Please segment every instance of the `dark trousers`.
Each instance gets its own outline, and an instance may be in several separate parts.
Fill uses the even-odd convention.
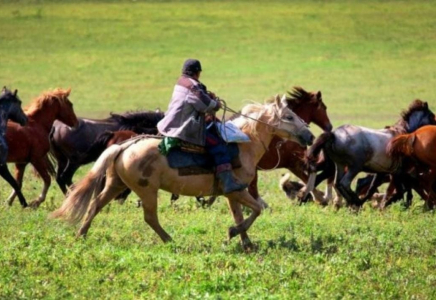
[[[212,156],[214,160],[215,166],[231,163],[231,159],[227,149],[227,144],[220,136],[214,124],[211,127],[207,129],[206,134],[206,143],[205,147],[208,153]]]

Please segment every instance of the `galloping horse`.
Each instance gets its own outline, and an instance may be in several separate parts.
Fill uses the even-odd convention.
[[[73,109],[73,105],[68,98],[71,90],[54,89],[55,90],[44,93],[34,100],[27,109],[26,113],[28,120],[27,126],[21,127],[15,123],[8,123],[6,135],[7,140],[10,150],[7,158],[7,162],[14,162],[16,167],[16,179],[21,189],[24,172],[26,165],[30,162],[44,181],[42,192],[38,198],[29,205],[37,207],[45,200],[47,192],[51,182],[50,171],[52,169],[47,156],[50,146],[48,137],[54,121],[59,120],[70,126],[76,126],[78,122]],[[16,195],[13,191],[7,200],[11,206]]]
[[[436,126],[424,126],[409,134],[402,134],[392,139],[387,146],[387,151],[394,161],[402,161],[406,158],[410,158],[417,161],[421,164],[424,164],[425,171],[420,181],[426,184],[425,190],[427,193],[427,198],[425,198],[428,208],[433,209],[436,199],[436,194],[434,188],[434,184],[436,180]]]
[[[165,113],[158,111],[140,111],[136,112],[127,112],[123,114],[111,114],[110,118],[102,119],[93,119],[79,118],[79,124],[77,128],[73,129],[61,122],[55,122],[50,135],[51,154],[55,157],[57,164],[56,180],[63,193],[67,194],[67,187],[71,186],[74,174],[80,166],[95,161],[105,148],[102,148],[100,153],[95,153],[91,156],[88,156],[89,150],[89,146],[97,140],[101,134],[107,131],[132,130],[137,133],[153,134],[157,133],[156,125],[163,117]]]
[[[259,196],[257,181],[258,181],[257,170],[272,170],[280,168],[286,168],[306,183],[308,179],[308,175],[305,171],[306,167],[304,159],[306,148],[293,141],[284,141],[278,137],[274,137],[267,151],[258,163],[254,179],[250,184],[248,188],[250,194],[265,207],[269,205]],[[322,99],[322,95],[320,91],[316,92],[308,92],[301,87],[294,87],[291,93],[290,91],[285,99],[289,108],[308,124],[312,122],[327,132],[331,131],[332,125],[327,114],[327,108]],[[313,191],[318,201],[323,201],[322,192]],[[210,205],[214,202],[215,197],[211,197],[206,204]]]
[[[355,192],[352,191],[350,185],[355,176],[361,171],[373,173],[379,173],[378,178],[383,178],[383,174],[394,172],[398,166],[386,152],[386,147],[390,139],[399,134],[413,131],[422,126],[436,123],[434,114],[428,107],[427,103],[420,100],[414,100],[410,105],[407,111],[403,112],[401,118],[394,126],[380,130],[375,130],[363,127],[351,125],[344,125],[339,127],[330,133],[324,133],[319,136],[312,147],[308,151],[308,160],[314,162],[322,149],[325,155],[335,163],[336,169],[335,183],[337,188],[347,201],[348,205],[361,206],[372,194],[370,191],[364,199],[359,199]]]
[[[19,187],[15,180],[12,176],[9,171],[6,163],[8,152],[8,146],[5,137],[7,126],[8,119],[9,119],[23,126],[27,124],[27,117],[23,111],[21,107],[21,101],[17,95],[17,89],[13,93],[5,87],[1,90],[0,99],[0,174],[13,188],[16,192],[19,198],[20,203],[23,207],[27,207],[27,203],[24,197],[21,192]]]
[[[159,223],[157,213],[157,198],[158,190],[162,189],[174,194],[178,194],[190,196],[211,195],[214,189],[214,174],[203,175],[179,176],[177,169],[170,169],[166,157],[160,154],[158,147],[160,139],[138,137],[120,145],[114,145],[107,149],[99,158],[85,178],[79,182],[68,196],[61,207],[53,213],[52,217],[63,218],[73,222],[79,222],[88,210],[87,217],[78,232],[78,236],[86,235],[93,219],[114,197],[127,188],[131,189],[141,198],[145,221],[160,237],[165,243],[172,240]],[[301,143],[303,146],[311,143],[314,137],[302,120],[287,107],[287,103],[277,97],[273,103],[262,105],[251,104],[244,107],[242,113],[248,117],[239,117],[234,121],[237,126],[250,137],[251,142],[239,144],[239,158],[243,167],[233,170],[234,177],[241,182],[248,183],[253,179],[257,163],[261,158],[275,135]],[[229,229],[229,239],[240,234],[244,248],[251,248],[251,242],[248,236],[247,231],[261,212],[261,206],[247,191],[243,190],[226,195],[231,212],[237,225]],[[241,204],[252,209],[251,215],[245,221],[242,213]],[[92,195],[96,195],[95,199],[91,202]],[[106,178],[104,186],[100,183]],[[222,193],[222,187],[217,189]]]

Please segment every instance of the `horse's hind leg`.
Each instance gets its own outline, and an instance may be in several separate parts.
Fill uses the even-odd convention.
[[[48,172],[48,167],[46,164],[46,160],[42,159],[38,159],[40,160],[32,160],[31,162],[34,167],[43,180],[43,188],[38,198],[29,205],[34,208],[38,208],[40,204],[45,201],[47,193],[51,183],[51,178]]]
[[[126,189],[126,186],[119,177],[111,177],[106,180],[105,186],[103,190],[89,206],[87,216],[77,234],[77,237],[86,235],[91,225],[92,221],[95,217],[109,202]]]
[[[351,167],[349,166],[347,171],[340,181],[338,183],[337,181],[338,187],[338,188],[341,193],[346,199],[349,205],[351,204],[351,205],[359,207],[365,202],[364,200],[360,200],[356,193],[352,192],[351,185],[352,181],[354,178],[358,173],[360,169],[355,167]]]
[[[135,188],[134,191],[140,198],[142,200],[142,204],[144,215],[144,219],[147,224],[159,235],[163,242],[168,242],[173,241],[171,237],[161,226],[158,219],[157,210],[157,200],[158,190],[151,188]]]
[[[5,165],[0,165],[0,176],[4,178],[10,185],[14,190],[18,197],[21,205],[22,205],[23,208],[27,207],[28,205],[23,195],[19,186],[13,177],[10,173],[8,169],[7,164],[3,164]],[[12,203],[8,204],[11,205]]]
[[[69,188],[73,185],[73,177],[76,171],[79,169],[80,165],[76,163],[72,163],[70,159],[69,162],[66,168],[63,172],[61,178],[62,181],[65,186]]]
[[[22,186],[22,183],[25,169],[27,165],[27,163],[22,163],[24,164],[15,164],[15,180],[20,190],[21,190]],[[11,206],[17,194],[15,190],[16,189],[14,189],[9,196],[7,200],[8,205]]]

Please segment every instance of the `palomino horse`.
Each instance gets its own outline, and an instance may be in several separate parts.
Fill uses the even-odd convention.
[[[5,138],[5,134],[7,129],[7,123],[9,119],[23,126],[27,124],[27,117],[23,111],[21,107],[22,102],[17,95],[17,89],[13,93],[5,87],[1,90],[0,99],[0,174],[13,188],[16,192],[19,198],[20,203],[23,207],[27,207],[27,203],[17,183],[8,170],[6,161],[8,153],[8,146]]]
[[[164,113],[159,111],[139,111],[137,112],[128,112],[121,114],[111,114],[110,118],[102,119],[93,119],[79,118],[79,125],[74,130],[61,122],[56,121],[53,126],[50,136],[51,154],[55,157],[57,164],[56,180],[63,193],[67,194],[67,187],[71,186],[74,174],[80,166],[87,164],[96,160],[106,147],[102,148],[99,153],[98,148],[94,148],[94,152],[88,155],[90,145],[96,141],[100,135],[107,131],[131,130],[137,133],[152,134],[157,134],[156,124],[163,118]]]
[[[78,232],[78,236],[86,235],[93,219],[114,197],[127,188],[132,190],[141,198],[145,221],[160,237],[165,242],[171,241],[171,237],[159,224],[157,213],[157,200],[158,190],[162,189],[171,193],[190,196],[211,195],[214,189],[214,175],[210,174],[204,175],[180,176],[177,170],[169,167],[166,157],[160,154],[158,147],[160,139],[138,137],[120,145],[114,145],[107,149],[99,158],[91,170],[83,180],[79,182],[68,196],[61,207],[52,214],[53,217],[66,219],[72,222],[79,222],[88,210],[87,216]],[[302,120],[288,108],[285,101],[281,102],[278,96],[274,103],[263,105],[250,104],[244,107],[242,112],[246,117],[239,117],[234,121],[237,126],[250,137],[251,142],[239,144],[239,158],[243,167],[234,170],[234,177],[241,182],[248,183],[253,179],[257,163],[264,154],[274,135],[293,140],[304,145],[311,144],[314,137]],[[247,191],[243,190],[226,195],[231,212],[237,225],[229,229],[229,239],[240,234],[244,249],[251,246],[247,231],[261,212],[261,206]],[[241,209],[241,204],[251,209],[252,213],[245,221]],[[105,177],[106,181],[103,188],[101,182]],[[96,195],[95,199],[91,202],[92,195]]]
[[[402,162],[406,158],[414,159],[413,161],[417,160],[420,164],[424,164],[425,173],[423,172],[421,183],[426,183],[425,190],[427,192],[426,203],[428,208],[433,209],[436,199],[436,194],[434,189],[434,185],[436,178],[436,126],[424,126],[409,134],[402,134],[392,139],[387,146],[387,151],[393,160]]]
[[[48,137],[54,121],[59,120],[70,126],[76,126],[78,122],[73,109],[73,105],[68,98],[71,90],[54,89],[55,90],[44,93],[34,100],[27,109],[26,113],[28,120],[27,126],[21,127],[15,123],[8,123],[6,135],[7,140],[10,150],[6,161],[15,163],[16,169],[16,179],[21,189],[25,166],[30,162],[44,181],[42,192],[38,198],[29,205],[37,207],[45,200],[47,192],[51,182],[50,171],[52,168],[47,156],[50,146]],[[8,200],[9,205],[11,206],[16,195],[13,191]]]
[[[274,137],[267,151],[258,163],[254,179],[249,185],[248,189],[250,194],[261,203],[265,208],[269,205],[259,196],[257,181],[258,181],[257,170],[272,170],[282,168],[286,168],[294,174],[304,182],[308,181],[308,175],[305,171],[306,165],[304,160],[305,156],[306,148],[291,140],[285,141],[278,137]],[[289,108],[308,124],[312,122],[318,126],[323,130],[327,132],[331,131],[332,125],[327,114],[327,108],[322,99],[322,95],[320,91],[314,92],[308,92],[300,87],[294,87],[292,92],[288,92],[288,96],[286,96],[286,102]],[[323,202],[323,196],[321,192],[314,191],[317,200]],[[210,205],[214,202],[215,197],[211,197],[206,204]]]
[[[420,100],[416,100],[412,102],[407,111],[403,112],[400,120],[392,127],[380,130],[375,130],[352,125],[344,125],[336,129],[330,133],[324,133],[319,136],[312,147],[308,150],[308,160],[312,162],[316,160],[316,156],[323,150],[325,155],[335,163],[336,169],[335,183],[338,190],[345,198],[348,205],[357,206],[361,206],[372,194],[370,191],[365,199],[360,199],[351,189],[350,185],[355,176],[361,171],[382,174],[394,172],[398,166],[386,152],[386,147],[390,139],[399,134],[413,131],[422,126],[430,124],[435,124],[435,117],[432,111],[428,107],[427,103]],[[313,172],[311,176],[316,175]]]

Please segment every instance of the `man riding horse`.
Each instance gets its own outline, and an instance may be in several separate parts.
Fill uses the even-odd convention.
[[[193,59],[189,59],[185,61],[182,70],[182,74],[175,85],[170,104],[164,118],[158,123],[157,128],[162,135],[200,146],[205,147],[206,151],[213,157],[217,176],[223,185],[224,194],[245,189],[247,185],[237,183],[232,175],[232,171],[231,158],[228,152],[227,144],[220,135],[216,126],[214,114],[222,107],[218,97],[213,93],[207,90],[206,86],[199,81],[200,75],[202,70],[200,61]],[[210,114],[213,118],[205,118]]]

